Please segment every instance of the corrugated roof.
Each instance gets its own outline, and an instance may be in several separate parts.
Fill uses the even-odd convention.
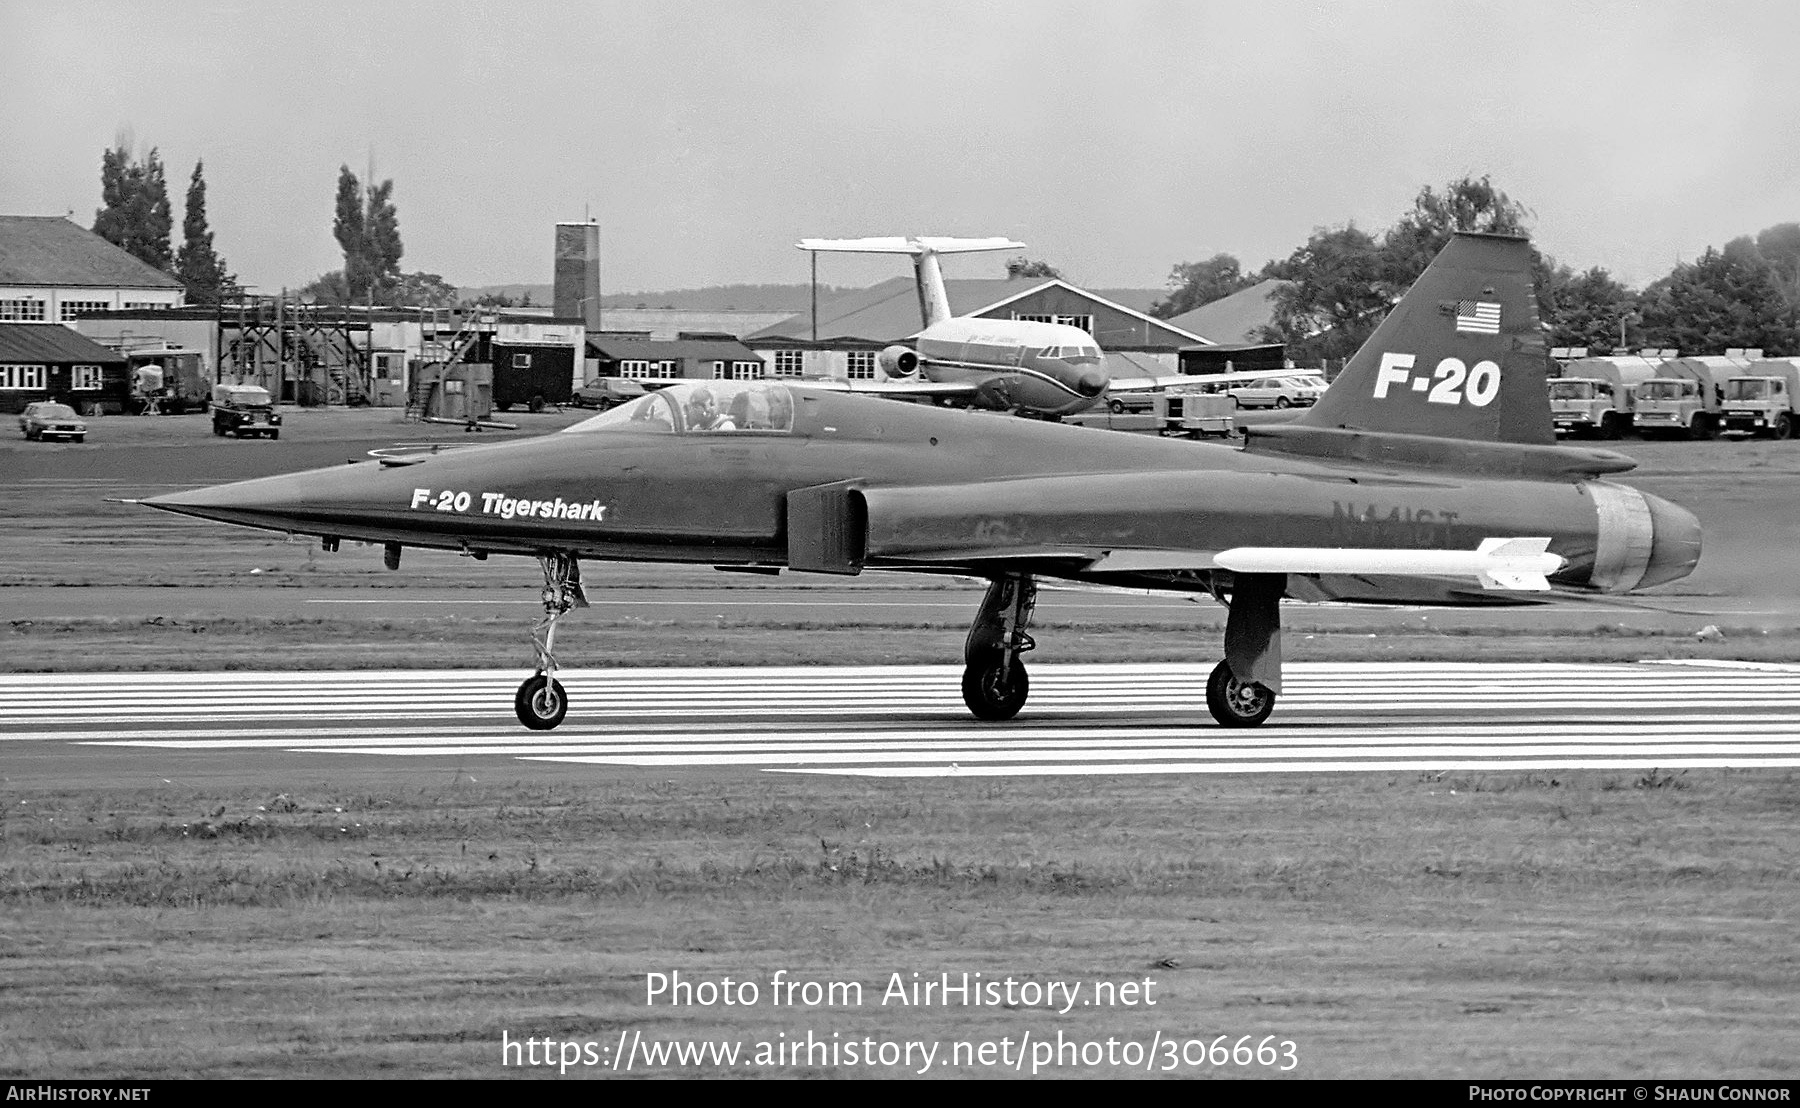
[[[924,328],[914,277],[897,277],[879,284],[819,300],[818,337],[822,339],[860,338],[875,341],[891,341],[912,336]],[[953,316],[970,314],[1008,297],[1030,291],[1049,283],[1045,278],[999,279],[945,279],[945,290]],[[812,316],[810,309],[747,336],[748,341],[766,338],[811,338]]]
[[[0,323],[0,362],[108,364],[122,364],[127,360],[113,351],[60,324],[40,323],[10,323]]]
[[[820,340],[855,338],[884,342],[910,337],[923,329],[914,277],[896,277],[880,284],[821,299],[818,312],[818,336]],[[1061,280],[1042,278],[945,279],[944,285],[952,315],[963,316],[976,314],[1051,285],[1059,285],[1075,293],[1141,315],[1141,310],[1100,293],[1080,289]],[[809,310],[752,333],[745,341],[788,338],[809,339],[812,335],[812,316]],[[1172,321],[1153,320],[1156,325],[1180,326]]]
[[[1167,320],[1172,325],[1203,336],[1217,343],[1236,344],[1261,341],[1261,329],[1271,324],[1274,313],[1273,295],[1285,283],[1276,279],[1269,279]]]
[[[743,343],[733,340],[657,340],[590,333],[587,337],[587,348],[599,358],[618,361],[631,360],[655,361],[685,359],[700,361],[761,361],[760,357]]]
[[[106,287],[180,289],[181,282],[63,217],[0,216],[0,285]]]

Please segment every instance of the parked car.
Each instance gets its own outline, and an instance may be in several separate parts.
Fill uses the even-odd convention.
[[[1272,377],[1253,380],[1227,389],[1228,393],[1238,406],[1246,408],[1261,407],[1286,408],[1300,406],[1312,406],[1324,392],[1324,387],[1313,379],[1291,376]]]
[[[44,401],[28,404],[19,417],[19,424],[26,439],[39,441],[60,438],[79,443],[84,441],[87,430],[86,424],[71,407],[64,403]]]
[[[598,377],[589,380],[573,391],[572,402],[574,406],[595,408],[603,411],[609,408],[638,398],[646,394],[645,386],[635,379],[616,377]]]
[[[1109,393],[1106,400],[1107,407],[1114,414],[1123,414],[1127,412],[1143,412],[1153,410],[1156,404],[1154,392],[1148,389]]]
[[[217,436],[231,435],[239,437],[254,435],[279,439],[282,416],[275,412],[268,390],[257,386],[220,384],[214,387],[212,397],[213,417],[213,433]]]

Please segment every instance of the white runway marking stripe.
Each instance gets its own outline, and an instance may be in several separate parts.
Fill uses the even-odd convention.
[[[892,776],[1440,770],[1529,771],[1576,768],[1795,767],[1800,754],[1800,667],[1773,663],[1583,665],[1443,663],[1292,664],[1274,718],[1260,730],[1215,727],[1204,707],[1205,666],[1032,666],[1033,697],[1017,720],[993,725],[974,723],[960,700],[960,667],[797,667],[568,670],[559,674],[573,701],[569,720],[555,732],[527,732],[510,717],[519,671],[19,675],[0,679],[0,740],[45,740],[170,752],[268,750],[334,756],[437,758],[500,757],[618,767],[714,767]]]

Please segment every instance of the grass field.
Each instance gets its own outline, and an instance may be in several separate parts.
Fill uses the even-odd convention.
[[[595,1044],[567,1076],[608,1076],[623,1043],[635,1074],[872,1076],[920,1072],[923,1056],[871,1067],[845,1061],[846,1042],[937,1044],[927,1076],[1031,1074],[1043,1044],[1076,1043],[1075,1060],[1039,1075],[1281,1075],[1305,1077],[1796,1077],[1800,1019],[1800,774],[1775,772],[1325,775],[892,782],[721,771],[642,771],[488,761],[305,759],[272,751],[237,781],[212,776],[202,756],[171,754],[149,783],[18,787],[0,771],[0,1075],[38,1077],[331,1076],[554,1077],[558,1066],[506,1065],[502,1036]],[[0,447],[0,472],[33,476],[0,484],[0,560],[15,585],[235,584],[248,576],[313,587],[367,588],[384,577],[371,558],[321,558],[309,547],[99,501],[154,486],[205,480],[261,443],[156,451],[181,422],[104,420],[122,439],[35,456]],[[0,629],[0,660],[23,669],[328,665],[487,665],[523,657],[523,617],[499,619],[204,621],[41,620]],[[1800,447],[1725,443],[1645,445],[1642,487],[1695,507],[1708,527],[1709,551],[1684,595],[1792,595],[1784,576],[1800,522]],[[826,628],[789,620],[608,622],[586,613],[564,625],[567,654],[632,662],[943,661],[960,647],[963,625],[908,619]],[[1778,620],[1712,640],[1611,630],[1495,636],[1431,633],[1373,614],[1371,631],[1296,636],[1290,658],[1795,657],[1794,629]],[[970,973],[991,981],[1108,985],[1112,1004],[881,1004],[886,986]],[[1177,641],[1146,626],[1052,626],[1044,651],[1058,661],[1191,658],[1218,620]],[[531,584],[529,565],[409,556],[409,579],[442,585]],[[759,985],[750,1005],[647,1003],[652,974]],[[640,1048],[677,1041],[742,1044],[736,1061],[650,1061]],[[774,1003],[776,978],[840,986],[839,1004]],[[837,1047],[836,1058],[756,1061],[755,1044],[787,1045],[809,1036]],[[1273,1045],[1274,1062],[1187,1063],[1222,1042]],[[616,580],[697,588],[706,577],[627,567]],[[306,414],[332,450],[360,436]]]
[[[473,782],[435,766],[394,787],[319,783],[290,790],[53,792],[10,800],[4,825],[7,1006],[0,1010],[0,1073],[43,1076],[503,1076],[502,1034],[615,1045],[621,1032],[651,1041],[781,1042],[780,1036],[932,1042],[1069,1041],[1294,1042],[1295,1076],[1794,1076],[1800,1023],[1794,774],[1389,776],[915,783],[874,783],[736,775],[585,775],[559,781]],[[970,973],[995,981],[1140,983],[1150,1004],[1070,1008],[881,1004],[888,983]],[[651,973],[759,984],[758,1004],[648,1004]],[[657,1074],[906,1073],[906,1067],[754,1064],[639,1065]],[[789,980],[861,984],[862,1004],[776,1005],[770,984],[783,969]],[[1173,1075],[1277,1074],[1280,1065],[1175,1066]],[[1143,1067],[1073,1064],[1044,1070],[1057,1076],[1120,1075]],[[1007,1068],[963,1064],[934,1072],[997,1075]]]

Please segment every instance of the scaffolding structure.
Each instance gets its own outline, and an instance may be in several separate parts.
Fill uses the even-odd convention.
[[[261,386],[280,402],[312,406],[356,406],[372,404],[371,354],[373,313],[349,307],[305,304],[284,296],[248,297],[219,310],[220,378]]]

